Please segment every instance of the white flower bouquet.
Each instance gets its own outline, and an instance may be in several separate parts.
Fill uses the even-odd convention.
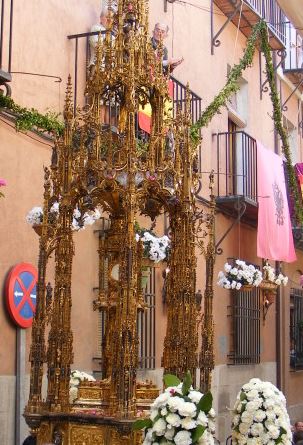
[[[290,445],[292,442],[292,437],[289,417],[286,408],[286,400],[283,394],[271,382],[264,382],[254,377],[250,382],[244,385],[239,393],[233,410],[232,431],[232,445],[270,445],[281,444]]]
[[[98,209],[96,209],[93,211],[87,212],[82,215],[79,209],[75,207],[73,214],[72,226],[72,230],[77,231],[82,230],[85,226],[94,224],[96,220],[100,219],[101,215]],[[26,217],[26,221],[32,226],[38,226],[42,224],[43,220],[43,211],[42,207],[36,206],[31,209],[28,213]],[[49,222],[54,223],[58,219],[59,211],[59,202],[55,202],[51,207],[49,211]]]
[[[172,444],[179,445],[187,445],[196,444],[213,445],[214,441],[213,434],[215,430],[214,418],[215,414],[212,408],[212,394],[208,393],[204,395],[200,392],[192,388],[192,380],[189,372],[182,383],[177,377],[170,375],[164,375],[165,390],[152,404],[149,418],[145,419],[138,419],[133,426],[134,430],[144,429],[145,436],[143,445],[157,445],[155,444],[168,445]]]
[[[224,271],[220,271],[218,275],[218,280],[217,284],[222,287],[226,289],[234,289],[239,290],[244,285],[259,286],[263,279],[261,271],[251,264],[247,264],[243,261],[237,259],[234,266],[230,265],[229,263],[225,263],[224,267]]]
[[[136,239],[137,241],[141,240],[143,244],[144,250],[143,254],[145,258],[147,258],[157,263],[166,260],[169,254],[170,248],[170,241],[169,237],[165,235],[161,237],[157,237],[153,232],[144,228],[141,228],[137,222],[135,222]]]
[[[71,372],[70,380],[69,397],[70,404],[71,402],[72,404],[77,397],[78,391],[78,387],[80,383],[81,382],[85,380],[90,381],[96,381],[96,379],[92,376],[91,375],[81,371],[75,370]]]
[[[170,244],[170,239],[165,235],[161,237],[158,237],[151,233],[152,232],[145,231],[142,236],[138,235],[137,238],[139,237],[143,243],[144,249],[144,256],[148,258],[156,263],[163,261],[167,258]]]
[[[263,267],[263,279],[268,281],[279,286],[283,284],[285,286],[287,285],[288,281],[288,277],[283,275],[284,274],[280,273],[278,275],[275,273],[275,269],[267,263]]]

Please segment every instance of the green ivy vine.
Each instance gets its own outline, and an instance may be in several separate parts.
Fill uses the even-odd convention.
[[[281,102],[276,88],[274,70],[271,51],[268,41],[269,40],[267,26],[263,20],[254,26],[251,35],[247,41],[247,45],[242,58],[239,63],[232,68],[230,72],[225,85],[203,112],[197,122],[191,126],[191,139],[196,146],[200,141],[199,130],[207,126],[216,113],[218,113],[221,107],[226,105],[228,100],[239,88],[238,82],[244,70],[252,64],[255,51],[258,43],[266,61],[266,73],[270,89],[270,93],[273,109],[273,119],[275,127],[282,141],[282,151],[285,157],[289,185],[295,209],[296,217],[299,222],[303,223],[303,212],[302,203],[297,184],[297,179],[292,164],[289,143],[287,133],[283,125],[282,121]]]
[[[16,118],[15,127],[17,131],[24,131],[31,130],[35,129],[39,134],[47,133],[55,135],[55,136],[63,134],[64,124],[58,120],[58,114],[50,111],[44,114],[39,113],[36,109],[33,108],[29,109],[25,107],[22,107],[15,103],[11,97],[0,94],[0,109],[3,108],[9,110],[15,114]]]

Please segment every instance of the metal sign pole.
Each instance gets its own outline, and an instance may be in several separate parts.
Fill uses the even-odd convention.
[[[22,431],[24,431],[25,423],[23,417],[23,413],[25,406],[25,359],[26,337],[26,330],[18,327],[16,329],[16,380],[15,411],[15,445],[20,445],[23,439],[22,436]]]

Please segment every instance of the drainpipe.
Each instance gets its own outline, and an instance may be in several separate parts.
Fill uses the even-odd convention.
[[[283,343],[281,340],[281,292],[279,286],[277,290],[276,301],[276,315],[275,319],[276,327],[276,384],[281,391],[282,387],[282,371],[281,356],[282,358],[281,348]],[[277,155],[279,152],[279,143],[278,134],[276,128],[274,128],[274,151]],[[277,62],[276,53],[274,50],[273,55],[273,60],[275,80],[276,87],[278,92],[278,81],[276,68]],[[276,260],[275,265],[275,270],[280,270],[280,262]]]

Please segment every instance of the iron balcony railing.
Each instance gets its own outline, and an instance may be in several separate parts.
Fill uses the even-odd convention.
[[[244,2],[250,6],[266,21],[269,28],[281,41],[285,46],[286,40],[286,24],[287,20],[284,13],[278,4],[276,0],[244,0]]]
[[[292,24],[291,22],[286,22],[286,57],[284,61],[284,71],[299,71],[303,72],[303,40],[301,36]]]
[[[217,197],[236,196],[242,196],[256,203],[257,203],[257,155],[256,140],[243,131],[228,132],[215,134],[216,139],[217,157]]]
[[[11,79],[9,74],[11,70],[12,56],[12,41],[13,19],[13,0],[1,0],[0,13],[0,84]]]

